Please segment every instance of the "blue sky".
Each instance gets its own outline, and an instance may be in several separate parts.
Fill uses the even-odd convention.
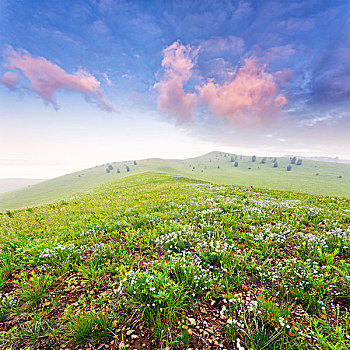
[[[337,156],[350,159],[350,120],[349,109],[350,87],[350,5],[348,1],[117,1],[110,0],[60,1],[13,1],[1,0],[0,9],[0,177],[50,177],[109,161],[150,157],[182,157],[198,155],[215,149],[238,153],[268,155],[295,154]]]

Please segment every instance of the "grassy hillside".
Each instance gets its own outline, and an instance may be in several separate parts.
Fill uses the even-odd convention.
[[[109,182],[75,198],[38,207],[0,213],[0,349],[153,349],[321,349],[349,349],[350,260],[350,200],[305,195],[294,193],[206,183],[185,177],[151,173],[144,173]]]
[[[45,180],[39,179],[32,179],[12,178],[3,178],[1,179],[0,180],[0,194],[6,192],[12,191],[25,187],[31,186],[41,182]]]
[[[277,158],[278,168],[273,168],[273,158],[266,158],[265,164],[260,163],[263,158],[259,157],[253,163],[251,157],[239,156],[218,152],[213,152],[202,156],[190,159],[180,160],[149,159],[137,161],[135,166],[134,161],[110,163],[113,168],[109,173],[106,172],[107,164],[84,170],[46,181],[26,189],[0,195],[0,210],[17,208],[47,203],[64,198],[69,198],[78,193],[91,190],[96,186],[102,184],[134,174],[150,171],[163,172],[170,174],[176,174],[221,184],[232,184],[293,191],[324,195],[345,197],[350,198],[350,164],[330,163],[303,160],[301,165],[292,165],[292,171],[285,170],[290,163],[290,158]],[[239,162],[238,167],[234,166],[235,161]],[[234,161],[231,163],[231,155]]]

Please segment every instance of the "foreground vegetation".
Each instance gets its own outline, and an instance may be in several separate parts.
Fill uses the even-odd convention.
[[[175,176],[148,173],[128,177],[103,186],[90,193],[70,200],[24,210],[8,211],[0,215],[0,288],[0,347],[10,349],[28,348],[53,349],[289,349],[350,349],[349,318],[350,284],[350,200],[231,186],[220,186]]]

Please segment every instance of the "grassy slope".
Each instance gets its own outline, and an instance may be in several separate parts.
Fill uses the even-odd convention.
[[[14,178],[3,178],[1,179],[0,180],[0,194],[3,193],[16,190],[25,187],[35,185],[45,180],[41,179],[34,179]]]
[[[235,168],[230,160],[232,156],[219,152],[213,152],[202,156],[190,159],[178,160],[149,159],[137,161],[137,165],[133,165],[133,161],[112,163],[113,169],[110,173],[106,173],[106,165],[98,166],[46,181],[32,187],[0,195],[0,210],[31,206],[50,202],[64,198],[68,198],[78,193],[88,191],[98,185],[130,175],[150,171],[163,172],[171,174],[177,174],[222,184],[232,184],[284,190],[289,190],[314,194],[345,197],[350,198],[350,164],[330,163],[303,160],[303,165],[299,166],[294,165],[292,171],[287,172],[286,167],[290,162],[289,158],[278,158],[279,168],[273,168],[272,159],[268,158],[266,164],[260,164],[262,158],[258,158],[255,163],[251,163],[251,157],[238,157],[239,166]],[[126,166],[130,167],[130,172],[126,172]],[[121,173],[115,172],[118,167]],[[339,174],[343,178],[338,178]]]
[[[270,191],[230,186],[215,186],[185,177],[151,173],[144,173],[109,182],[70,200],[28,209],[0,213],[0,292],[0,348],[17,350],[21,348],[52,349],[101,349],[100,344],[111,344],[108,349],[208,349],[208,338],[195,327],[212,332],[210,338],[219,345],[210,349],[234,349],[238,336],[246,349],[333,349],[346,350],[350,347],[348,318],[350,284],[334,269],[349,259],[350,233],[349,200],[303,195],[291,192]],[[192,265],[200,288],[182,273],[179,281],[174,273],[174,260],[179,258],[172,246],[181,247],[184,242],[190,243],[185,262],[180,271]],[[240,293],[245,303],[225,310],[236,293]],[[93,319],[94,314],[107,317],[107,332]],[[245,328],[237,330],[229,320],[245,320]],[[162,305],[176,307],[176,311],[168,317]],[[176,336],[189,325],[192,336]],[[85,315],[92,325],[82,323],[79,315]],[[280,316],[290,324],[290,330],[282,326]],[[335,328],[336,312],[339,308],[342,313]],[[315,245],[314,250],[304,244],[310,240]],[[148,304],[159,300],[160,294],[163,305]],[[325,301],[325,311],[321,309],[320,301]],[[159,282],[153,282],[153,276],[160,276]],[[136,342],[129,334],[137,334]],[[41,281],[50,281],[46,288]],[[316,243],[313,235],[320,235]],[[142,284],[146,276],[147,288]],[[174,238],[173,232],[182,233]]]

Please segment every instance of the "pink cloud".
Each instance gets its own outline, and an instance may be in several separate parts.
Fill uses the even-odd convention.
[[[201,102],[209,107],[209,108],[214,115],[226,119],[231,122],[239,122],[245,124],[258,124],[273,119],[281,109],[287,102],[286,96],[278,93],[278,88],[273,75],[265,71],[263,67],[258,67],[255,63],[253,59],[246,59],[244,66],[239,69],[232,79],[232,80],[221,85],[211,81],[202,86],[197,88]]]
[[[196,106],[199,103],[209,108],[214,117],[225,119],[232,123],[238,123],[242,125],[261,124],[268,122],[277,118],[283,106],[288,102],[284,94],[279,94],[278,84],[285,82],[292,73],[286,71],[282,71],[272,74],[265,71],[265,65],[259,65],[257,59],[252,58],[246,59],[243,67],[239,68],[220,65],[216,59],[216,76],[225,78],[224,83],[217,83],[213,78],[202,85],[195,86],[195,93],[184,91],[184,85],[192,76],[192,71],[198,51],[189,45],[185,46],[177,41],[164,50],[164,58],[162,62],[165,71],[163,80],[154,85],[161,91],[158,97],[158,106],[161,112],[174,117],[181,121],[193,120]]]
[[[189,80],[192,75],[191,71],[194,65],[193,59],[197,54],[198,50],[194,50],[190,45],[185,46],[175,41],[174,43],[164,50],[163,49],[164,57],[161,63],[165,70],[163,80],[154,85],[160,90],[160,94],[158,98],[158,107],[160,111],[177,119],[182,121],[191,120],[194,115],[196,100],[196,95],[193,93],[186,93],[184,90],[183,85]]]
[[[7,72],[0,78],[0,82],[8,88],[11,89],[15,89],[19,81],[19,73],[17,72]]]
[[[30,88],[42,98],[46,102],[50,104],[55,108],[58,108],[55,98],[56,92],[60,90],[67,90],[76,91],[85,94],[86,101],[96,103],[99,108],[108,111],[114,111],[113,105],[107,102],[102,90],[100,86],[100,82],[92,75],[83,70],[79,70],[71,74],[67,73],[63,69],[41,57],[32,57],[28,51],[22,49],[16,50],[10,46],[5,50],[4,55],[7,60],[6,67],[11,70],[4,75],[1,79],[2,83],[7,86],[10,78],[17,74],[17,84],[19,77],[18,70],[29,80]]]

